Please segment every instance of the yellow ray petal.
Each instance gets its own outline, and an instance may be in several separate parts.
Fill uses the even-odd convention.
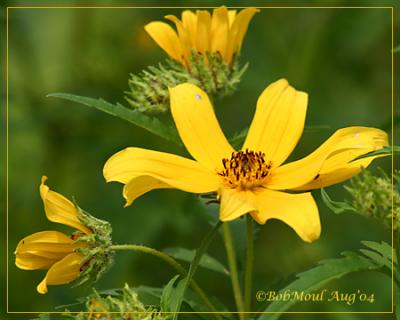
[[[145,26],[146,31],[153,39],[170,57],[183,63],[184,63],[183,55],[183,51],[178,36],[171,26],[163,22],[156,21],[150,23]]]
[[[130,180],[123,188],[123,195],[126,201],[125,207],[131,205],[137,198],[146,193],[152,190],[156,189],[160,189],[173,188],[165,183],[159,180],[149,176],[140,176]]]
[[[64,258],[60,261],[54,264],[48,271],[45,277],[42,281],[37,287],[37,291],[42,294],[46,294],[48,290],[47,285],[56,285],[65,284],[70,282],[78,278],[80,272],[81,262],[83,258],[82,254],[75,253],[71,253]]]
[[[209,12],[204,10],[201,10],[197,11],[197,18],[196,41],[196,49],[203,54],[206,52],[210,52],[211,24],[211,16]]]
[[[197,18],[196,14],[189,10],[186,10],[182,12],[182,23],[184,27],[188,34],[190,41],[192,49],[193,47],[196,51],[197,49],[196,44],[197,24]]]
[[[236,10],[228,10],[229,28],[230,27],[231,27],[236,17]]]
[[[79,221],[77,209],[73,203],[62,195],[49,189],[49,187],[45,184],[47,177],[43,176],[42,181],[40,187],[40,194],[43,201],[44,205],[45,212],[48,219],[53,222],[59,223],[70,226],[79,230],[87,234],[91,233],[91,231]]]
[[[260,189],[256,194],[257,204],[258,210],[251,212],[252,217],[259,223],[263,224],[270,219],[278,219],[289,225],[305,242],[311,242],[319,238],[321,230],[321,228],[318,209],[311,193],[291,194],[264,189]]]
[[[229,24],[228,11],[226,7],[221,7],[214,10],[213,13],[211,27],[211,53],[219,52],[224,60],[227,61],[227,57],[226,55],[228,43],[229,29]]]
[[[48,269],[55,263],[61,259],[65,256],[65,253],[62,257],[55,259],[44,257],[29,253],[17,253],[15,263],[18,268],[25,270],[31,270]]]
[[[166,15],[165,18],[175,23],[178,33],[179,38],[182,48],[185,60],[187,64],[188,64],[190,60],[191,50],[191,41],[188,32],[181,21],[175,16],[173,15]]]
[[[296,189],[313,181],[317,176],[328,159],[334,155],[345,154],[352,150],[363,150],[365,146],[369,146],[368,151],[376,150],[381,148],[387,144],[387,134],[383,131],[378,129],[365,127],[349,127],[338,130],[318,148],[309,155],[301,159],[284,165],[272,171],[268,181],[268,188],[280,190],[287,189]]]
[[[245,190],[241,190],[226,188],[224,188],[219,191],[219,195],[221,200],[220,211],[220,221],[230,221],[235,219],[249,212],[257,209],[255,197],[252,191]]]
[[[229,42],[229,46],[227,54],[230,57],[228,63],[232,61],[233,54],[240,51],[243,41],[245,35],[247,31],[249,23],[256,12],[260,10],[253,8],[247,8],[240,11],[234,18],[234,20],[230,29]]]
[[[170,89],[170,97],[171,111],[177,128],[181,138],[186,148],[193,157],[201,163],[213,170],[222,166],[222,159],[229,157],[234,150],[225,137],[220,127],[212,106],[206,93],[202,90],[193,84],[185,83]]]
[[[247,136],[243,149],[247,148],[251,150],[264,152],[266,159],[272,161],[273,168],[279,166],[290,154],[293,150],[301,136],[304,126],[307,108],[307,94],[303,92],[297,91],[287,83],[286,79],[282,79],[268,86],[260,96],[257,103],[256,111]]]
[[[134,178],[141,176],[149,176],[171,186],[171,187],[194,193],[200,193],[216,191],[220,185],[221,181],[220,177],[214,172],[206,168],[197,162],[178,156],[161,152],[137,148],[127,148],[113,155],[106,163],[103,170],[104,176],[107,182],[116,181],[127,184]]]

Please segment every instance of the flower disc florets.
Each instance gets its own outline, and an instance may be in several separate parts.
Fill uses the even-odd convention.
[[[224,170],[218,173],[220,176],[224,177],[225,182],[231,187],[245,189],[250,189],[261,186],[265,183],[271,169],[272,165],[271,161],[265,160],[265,154],[262,152],[256,152],[246,149],[245,151],[233,152],[230,159],[226,158],[222,159]]]

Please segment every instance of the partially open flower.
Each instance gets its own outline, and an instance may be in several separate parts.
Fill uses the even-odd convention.
[[[111,244],[111,228],[108,222],[99,220],[86,213],[62,195],[49,189],[45,184],[47,177],[43,176],[40,188],[40,194],[43,201],[46,215],[50,221],[73,227],[76,231],[70,236],[57,231],[44,231],[35,233],[26,237],[20,241],[15,251],[17,267],[25,270],[48,269],[46,276],[37,287],[38,293],[45,294],[48,290],[47,286],[65,284],[78,279],[79,284],[91,278],[97,279],[102,272],[111,264],[111,252],[108,248]],[[91,271],[96,268],[96,275]]]
[[[254,15],[258,10],[254,8],[247,8],[236,14],[236,10],[229,10],[223,6],[214,10],[212,14],[205,10],[197,10],[195,14],[193,11],[187,10],[183,11],[180,21],[175,15],[167,15],[165,18],[175,23],[177,32],[168,24],[163,22],[157,21],[146,24],[145,29],[158,45],[172,58],[186,66],[190,66],[192,53],[200,53],[207,60],[206,53],[215,54],[219,54],[227,64],[231,64],[235,55],[240,51],[249,23]]]

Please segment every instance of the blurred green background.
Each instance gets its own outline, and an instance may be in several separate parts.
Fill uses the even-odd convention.
[[[154,191],[142,197],[132,206],[124,209],[121,184],[106,184],[102,176],[103,163],[114,153],[128,146],[134,146],[186,155],[185,151],[121,120],[83,106],[53,98],[46,98],[47,93],[66,92],[101,98],[125,104],[123,93],[127,88],[128,75],[165,59],[165,55],[144,31],[143,26],[150,21],[162,19],[165,14],[180,14],[180,9],[20,9],[9,9],[9,253],[9,311],[53,311],[56,306],[71,303],[90,292],[89,287],[70,289],[66,286],[51,286],[48,295],[39,295],[35,288],[45,274],[41,271],[25,271],[15,268],[13,252],[19,240],[26,235],[43,230],[72,231],[46,220],[38,190],[42,175],[47,175],[49,187],[70,198],[74,196],[81,207],[95,215],[112,223],[114,242],[142,244],[159,249],[175,246],[196,248],[209,227],[194,195],[172,190]],[[269,83],[285,76],[296,88],[310,93],[307,126],[326,126],[321,129],[307,130],[291,159],[296,159],[310,152],[338,128],[353,125],[380,127],[390,132],[391,104],[391,9],[263,9],[252,20],[242,51],[242,62],[250,61],[250,66],[235,94],[218,102],[215,106],[221,125],[228,137],[250,124],[258,96]],[[354,214],[335,215],[321,202],[318,190],[315,195],[319,203],[322,226],[321,239],[311,244],[304,243],[289,227],[278,221],[271,221],[260,228],[256,244],[254,290],[280,288],[293,279],[295,274],[314,266],[319,260],[338,256],[343,250],[358,250],[361,240],[386,241],[390,243],[391,235],[378,223]],[[140,285],[164,286],[175,272],[154,258],[136,253],[124,252],[116,254],[114,267],[95,285],[99,290],[124,286],[125,281],[132,287]],[[328,287],[350,292],[358,289],[376,295],[375,304],[361,303],[348,306],[343,303],[316,304],[306,303],[296,305],[291,311],[391,311],[391,280],[381,274],[371,272],[352,275],[330,283]],[[232,308],[233,300],[229,278],[200,268],[196,277],[203,287]],[[224,248],[220,236],[211,245],[209,253],[226,264]],[[336,201],[347,196],[340,184],[327,190]],[[390,158],[376,160],[373,167],[380,166],[390,173]],[[361,315],[348,315],[346,319],[359,319]],[[209,0],[203,5],[220,5]],[[248,3],[237,1],[231,5],[242,5]],[[173,4],[177,6],[187,3],[177,1]],[[334,314],[325,318],[338,319]]]

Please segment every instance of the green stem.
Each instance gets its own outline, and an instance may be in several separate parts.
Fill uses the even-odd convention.
[[[393,243],[394,250],[395,256],[397,260],[397,268],[400,275],[400,234],[399,230],[395,230],[393,236],[394,236]],[[400,285],[400,280],[399,282],[399,287]],[[395,272],[397,271],[395,268]]]
[[[158,257],[171,266],[177,271],[184,277],[187,275],[187,271],[173,258],[169,255],[152,248],[141,245],[125,244],[120,245],[112,245],[110,249],[117,251],[117,250],[128,251],[133,251],[145,253]],[[213,305],[210,301],[207,296],[193,279],[190,284],[191,288],[195,291],[208,307],[210,311],[215,312],[219,312]],[[219,314],[214,315],[219,319],[223,319]]]
[[[236,256],[235,251],[233,245],[233,240],[231,234],[230,228],[228,223],[227,222],[223,224],[224,241],[226,250],[231,277],[232,284],[235,302],[239,313],[239,319],[244,320],[244,313],[242,313],[244,310],[243,304],[243,300],[240,286],[236,261]]]
[[[248,213],[247,218],[247,226],[246,249],[246,263],[245,268],[244,291],[244,311],[249,312],[251,311],[251,304],[252,282],[252,274],[253,270],[254,256],[253,221],[250,215]]]

